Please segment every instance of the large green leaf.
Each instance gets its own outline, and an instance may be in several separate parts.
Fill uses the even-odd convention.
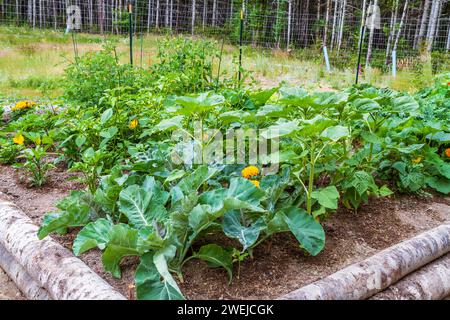
[[[274,88],[270,89],[262,90],[258,91],[249,93],[249,97],[255,107],[259,107],[267,103],[267,102],[274,94],[276,92],[280,89],[277,88]]]
[[[290,169],[283,169],[282,175],[268,175],[263,177],[260,184],[261,188],[266,192],[267,196],[267,210],[271,212],[275,210],[277,203],[284,191],[287,187],[289,183]]]
[[[240,177],[231,178],[229,189],[216,189],[202,194],[199,199],[200,203],[210,205],[214,212],[243,209],[247,209],[256,212],[264,212],[264,209],[260,207],[260,202],[265,195],[264,191],[256,187],[248,180]]]
[[[309,253],[314,256],[318,254],[323,250],[325,243],[325,233],[320,223],[319,223],[310,215],[304,210],[299,208],[294,207],[290,207],[283,210],[284,214],[285,214],[284,218],[286,223],[291,231],[304,249]]]
[[[207,227],[212,221],[216,220],[217,216],[211,213],[212,209],[210,206],[206,205],[197,205],[197,206],[193,208],[189,215],[188,219],[189,225],[192,229],[194,232],[198,232],[204,229],[206,225]]]
[[[394,112],[412,114],[416,114],[419,108],[419,105],[417,101],[412,97],[408,95],[404,95],[406,96],[401,96],[393,99],[392,101],[393,109]]]
[[[450,179],[445,178],[433,177],[428,177],[426,181],[429,186],[439,192],[448,195],[450,192]]]
[[[185,300],[178,288],[173,286],[165,280],[161,281],[161,276],[154,262],[154,253],[147,253],[142,256],[139,265],[136,271],[135,277],[136,289],[136,295],[139,300]]]
[[[260,118],[267,117],[273,117],[275,118],[282,117],[286,116],[286,110],[284,106],[279,105],[267,104],[269,105],[265,105],[258,109],[257,114],[256,112],[256,117],[262,117]]]
[[[232,267],[233,263],[232,254],[228,251],[225,250],[221,247],[215,244],[207,244],[209,245],[202,246],[199,251],[193,254],[193,257],[206,261],[212,267],[222,267],[227,271],[229,278],[230,283],[232,279]]]
[[[109,220],[102,218],[88,224],[78,233],[76,238],[73,244],[73,253],[77,256],[93,248],[97,247],[101,250],[105,249],[106,246],[110,239],[109,235],[113,225]]]
[[[334,186],[328,186],[328,187],[318,190],[312,192],[311,197],[319,202],[319,204],[326,208],[334,210],[336,210],[338,206],[339,193],[336,187]]]
[[[291,106],[305,107],[311,104],[313,100],[313,97],[309,95],[307,91],[299,87],[283,87],[279,89],[280,97],[279,102],[284,105]]]
[[[358,112],[363,113],[371,113],[377,111],[381,109],[381,107],[378,102],[377,102],[372,99],[366,98],[362,98],[360,99],[356,99],[353,103],[354,106]]]
[[[347,178],[343,185],[344,189],[349,189],[353,187],[357,192],[360,196],[365,193],[371,188],[375,188],[376,186],[374,179],[372,175],[364,171],[357,171],[352,175],[348,177]]]
[[[79,227],[84,226],[89,223],[90,219],[90,209],[87,204],[79,203],[70,205],[65,211],[57,213],[50,213],[45,216],[41,225],[38,231],[38,238],[41,239],[45,238],[47,235],[53,232],[65,233],[67,228],[72,227]]]
[[[174,110],[176,113],[184,115],[191,115],[191,114],[204,112],[215,108],[217,106],[221,105],[225,102],[225,98],[220,95],[209,93],[202,93],[193,97],[185,96],[177,97],[174,102],[182,107]]]
[[[112,116],[113,114],[113,110],[112,108],[108,108],[110,109],[105,110],[102,114],[100,121],[103,126]]]
[[[222,113],[219,117],[224,123],[241,122],[247,122],[251,120],[253,115],[248,112],[240,110],[232,110],[234,111],[230,111]]]
[[[306,120],[302,120],[300,124],[300,128],[299,132],[301,136],[308,137],[313,137],[318,135],[323,132],[326,128],[334,124],[334,121],[330,119],[324,117],[320,115],[316,115],[314,118]]]
[[[168,131],[177,129],[182,128],[182,122],[184,118],[183,116],[176,116],[168,119],[164,119],[154,127],[155,132],[156,131]]]
[[[197,168],[194,172],[189,175],[185,177],[178,183],[178,187],[184,194],[188,194],[196,191],[206,182],[217,174],[218,170],[214,168],[211,168],[205,165],[204,165]]]
[[[348,128],[343,126],[338,125],[336,126],[328,127],[322,132],[321,136],[326,139],[336,142],[343,138],[348,137],[350,134]]]
[[[298,125],[298,121],[282,121],[278,120],[277,124],[271,126],[266,129],[262,130],[261,135],[262,138],[267,139],[273,139],[282,137],[287,136],[299,129]]]
[[[120,278],[121,272],[119,264],[123,257],[128,256],[133,256],[140,255],[137,248],[138,234],[138,230],[130,228],[128,225],[123,224],[119,224],[113,226],[110,231],[109,236],[109,241],[104,252],[102,256],[102,260],[104,267],[105,271],[110,272],[115,278]]]
[[[139,230],[138,237],[137,247],[139,252],[142,253],[149,251],[156,251],[166,247],[171,240],[170,235],[170,230],[164,229],[160,229],[152,227],[146,227]]]
[[[259,237],[260,233],[266,226],[263,219],[261,218],[249,226],[242,225],[241,220],[241,216],[240,211],[236,210],[232,210],[234,211],[229,211],[224,215],[222,225],[224,233],[229,237],[237,239],[241,243],[243,247],[243,251],[247,250],[250,247],[255,244]]]
[[[137,185],[133,185],[121,191],[119,198],[119,209],[128,219],[131,225],[137,228],[141,228],[151,226],[153,221],[163,221],[167,216],[167,212],[163,204],[166,196],[155,184],[153,188],[143,187]]]

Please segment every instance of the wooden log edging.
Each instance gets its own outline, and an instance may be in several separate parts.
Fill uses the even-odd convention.
[[[47,291],[39,285],[37,284],[35,280],[30,277],[28,273],[2,245],[0,245],[0,266],[21,291],[27,299],[32,300],[49,300],[51,299]]]
[[[385,289],[407,275],[416,270],[450,252],[450,224],[445,224],[386,249],[363,261],[349,266],[327,277],[278,298],[284,300],[359,300],[366,299]]]
[[[47,291],[51,299],[60,300],[127,300],[124,296],[117,291],[79,259],[75,257],[72,253],[49,237],[43,240],[37,238],[38,227],[34,225],[31,219],[9,202],[0,200],[0,244],[23,268],[36,283]]]
[[[441,300],[450,295],[450,252],[444,256],[436,260],[417,271],[412,273],[382,292],[375,295],[370,299],[375,300]]]

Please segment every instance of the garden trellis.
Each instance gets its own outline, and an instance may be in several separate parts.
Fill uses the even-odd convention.
[[[318,51],[326,45],[333,65],[348,63],[349,55],[356,55],[364,16],[371,5],[379,6],[379,18],[380,28],[368,32],[365,56],[366,66],[390,66],[392,51],[396,52],[398,59],[404,59],[411,56],[418,56],[423,50],[443,52],[447,59],[450,46],[450,0],[423,0],[419,1],[397,0],[356,1],[352,0],[275,0],[271,1],[247,0],[245,6],[243,45],[292,51],[312,48]],[[241,0],[135,0],[134,4],[132,29],[135,35],[141,35],[146,33],[167,34],[182,34],[222,39],[224,37],[231,43],[236,44],[240,43],[240,12],[243,4]],[[67,18],[66,8],[70,6],[80,6],[82,24],[79,32],[109,34],[127,34],[130,30],[127,0],[3,0],[0,5],[0,23],[4,25],[14,25],[58,30],[66,28]]]

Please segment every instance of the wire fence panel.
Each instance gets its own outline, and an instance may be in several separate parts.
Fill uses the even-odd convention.
[[[450,1],[442,0],[414,1],[397,1],[397,7],[394,12],[386,3],[379,12],[369,6],[374,1],[328,0],[317,1],[301,0],[284,0],[264,1],[248,0],[244,2],[236,0],[132,0],[133,34],[181,34],[222,39],[232,44],[239,44],[241,11],[245,11],[244,17],[243,43],[248,46],[286,51],[306,58],[319,56],[323,46],[327,46],[335,66],[343,67],[354,62],[363,25],[376,13],[377,28],[366,28],[363,51],[368,65],[379,67],[388,67],[391,62],[392,51],[396,51],[398,60],[413,59],[423,53],[424,48],[435,53],[433,57],[443,60],[449,59],[450,41]],[[125,0],[0,0],[0,25],[23,26],[41,29],[66,30],[68,26],[78,32],[106,34],[125,34],[129,32],[129,1]]]

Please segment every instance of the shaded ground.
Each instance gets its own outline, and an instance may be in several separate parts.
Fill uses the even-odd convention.
[[[204,262],[192,260],[186,264],[183,270],[185,283],[180,284],[181,289],[188,299],[272,299],[326,276],[348,265],[361,260],[377,252],[423,231],[450,221],[450,198],[437,196],[422,198],[414,196],[399,196],[389,199],[372,199],[369,205],[363,206],[358,214],[341,209],[324,223],[327,239],[326,247],[322,253],[315,257],[308,257],[299,249],[297,241],[289,234],[281,234],[255,248],[254,259],[249,259],[241,265],[238,279],[238,267],[235,266],[233,282],[229,286],[226,271],[208,268]],[[79,188],[78,184],[67,181],[67,174],[62,169],[53,171],[48,185],[41,189],[29,189],[19,174],[11,167],[0,166],[0,191],[15,203],[38,224],[45,213],[54,209],[54,202],[68,194],[69,190]],[[103,270],[99,251],[93,250],[80,256],[88,265],[129,298],[134,298],[134,270],[138,262],[137,258],[125,259],[122,263],[123,279],[114,279]],[[76,233],[75,229],[67,237],[53,236],[58,242],[70,249]],[[225,245],[232,245],[229,239],[216,237],[204,240]]]

